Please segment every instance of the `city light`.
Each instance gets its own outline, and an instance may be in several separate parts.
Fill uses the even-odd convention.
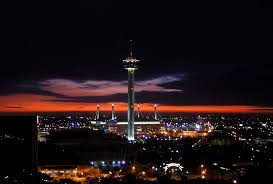
[[[262,3],[217,1],[217,3],[204,1],[196,3],[185,1],[157,3],[150,2],[130,1],[116,3],[95,1],[68,3],[45,1],[32,3],[5,1],[2,10],[4,19],[1,23],[4,39],[1,39],[2,49],[0,103],[0,184],[18,183],[55,184],[105,184],[109,183],[130,184],[186,183],[191,184],[214,183],[212,184],[273,183],[272,173],[273,167],[273,112],[272,11],[270,7]]]

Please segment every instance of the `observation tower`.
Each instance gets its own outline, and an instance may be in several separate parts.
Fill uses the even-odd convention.
[[[138,68],[138,66],[139,60],[135,59],[133,56],[132,49],[132,45],[130,48],[130,52],[129,57],[127,57],[124,61],[123,59],[124,70],[125,68],[128,72],[128,118],[128,135],[127,139],[132,142],[135,138],[134,123],[134,100],[135,102],[134,86],[135,72]],[[133,42],[131,41],[130,41],[131,43]]]

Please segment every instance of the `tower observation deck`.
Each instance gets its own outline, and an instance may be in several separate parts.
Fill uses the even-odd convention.
[[[135,72],[138,68],[138,66],[139,60],[138,60],[133,57],[132,50],[132,46],[130,49],[130,55],[124,60],[123,61],[124,68],[128,71],[128,118],[128,137],[127,137],[129,141],[133,141],[135,139],[134,120],[134,103],[135,99],[134,88],[134,84]]]

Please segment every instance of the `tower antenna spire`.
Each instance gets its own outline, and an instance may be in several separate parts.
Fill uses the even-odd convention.
[[[130,40],[130,58],[133,58],[133,40]]]

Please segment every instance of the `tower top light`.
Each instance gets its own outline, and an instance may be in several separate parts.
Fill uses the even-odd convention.
[[[134,70],[138,69],[138,64],[140,61],[134,58],[133,55],[132,40],[130,40],[130,52],[129,56],[125,59],[123,60],[124,68],[127,70]]]

